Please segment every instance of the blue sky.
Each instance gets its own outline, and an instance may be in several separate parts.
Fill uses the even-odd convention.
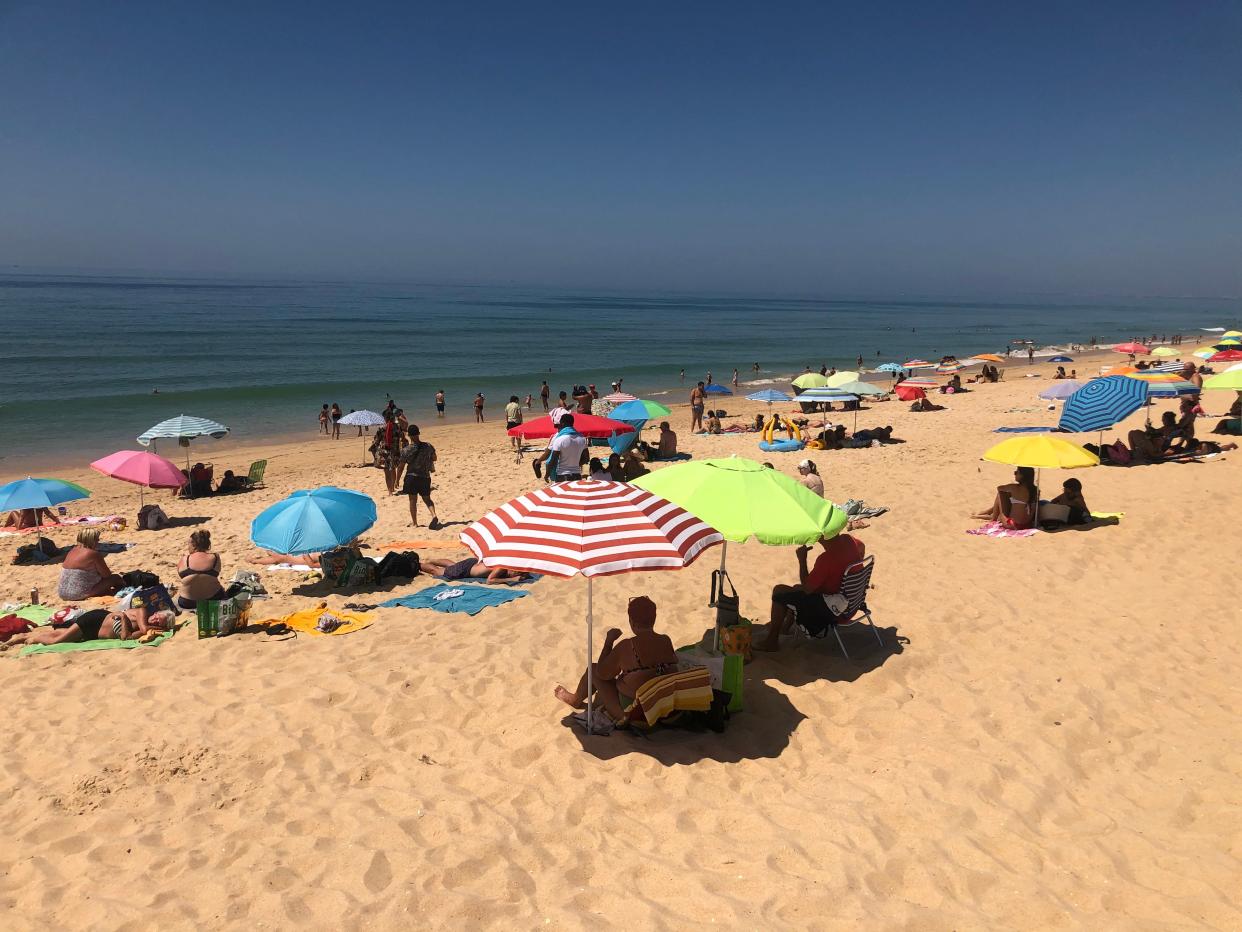
[[[523,3],[81,3],[0,1],[0,267],[79,267],[221,274],[824,293],[1092,292],[1118,294],[1242,294],[1242,4],[1204,0],[1188,3]]]

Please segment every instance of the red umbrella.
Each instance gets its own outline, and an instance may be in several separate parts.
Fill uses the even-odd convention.
[[[1149,353],[1149,348],[1142,344],[1132,342],[1118,344],[1113,347],[1114,351],[1125,354],[1132,354],[1137,355]]]
[[[1236,350],[1225,350],[1216,353],[1209,357],[1207,361],[1212,362],[1227,362],[1242,361],[1242,351]]]
[[[485,565],[569,577],[580,573],[588,578],[587,611],[587,644],[588,696],[592,695],[593,627],[591,577],[645,570],[677,570],[689,565],[709,548],[723,542],[721,534],[684,509],[646,490],[624,483],[588,480],[558,483],[517,497],[481,518],[461,532],[461,539]],[[587,728],[591,730],[592,701],[588,700]]]
[[[597,439],[607,439],[619,434],[635,431],[632,425],[607,418],[584,414],[575,414],[573,427],[579,433],[588,438]],[[552,422],[550,416],[545,416],[529,422],[526,422],[508,430],[509,436],[531,439],[552,438],[559,430]]]
[[[922,387],[898,384],[894,390],[899,399],[903,401],[911,401],[926,398],[926,394]]]

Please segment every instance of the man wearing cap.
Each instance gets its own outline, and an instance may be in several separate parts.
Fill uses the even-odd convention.
[[[799,585],[776,585],[772,591],[771,615],[766,637],[754,646],[760,650],[779,651],[779,637],[789,626],[792,620],[791,608],[795,609],[800,623],[811,631],[827,625],[837,613],[845,608],[844,597],[839,595],[845,572],[850,566],[862,560],[866,552],[864,544],[852,535],[842,533],[830,539],[821,539],[819,543],[823,549],[813,568],[808,571],[807,558],[811,548],[807,546],[798,546],[796,553],[799,564]],[[829,601],[837,602],[835,607],[829,606]]]

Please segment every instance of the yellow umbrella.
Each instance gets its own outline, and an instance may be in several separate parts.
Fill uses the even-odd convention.
[[[1171,357],[1179,355],[1179,351],[1171,347],[1161,346],[1152,350],[1150,355],[1161,357]]]
[[[1044,433],[1015,437],[1004,441],[989,449],[984,455],[984,460],[1016,466],[1034,467],[1037,471],[1036,487],[1039,483],[1038,470],[1042,468],[1057,468],[1066,469],[1099,466],[1099,457],[1076,444]],[[1035,505],[1035,524],[1038,525],[1038,501]]]
[[[977,354],[970,358],[978,360],[983,360],[998,363],[1005,362],[1005,359],[999,355],[987,353],[988,354]]]
[[[1206,391],[1216,389],[1242,391],[1242,368],[1230,369],[1212,376],[1204,380],[1203,387]]]
[[[860,378],[860,374],[855,371],[840,371],[827,377],[826,387],[836,387],[851,382],[856,381]]]
[[[1242,337],[1242,331],[1234,330],[1230,330],[1221,335],[1223,338]]]

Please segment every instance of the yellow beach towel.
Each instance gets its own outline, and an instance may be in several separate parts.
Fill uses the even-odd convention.
[[[266,626],[284,624],[295,630],[312,635],[342,635],[354,632],[370,626],[374,620],[372,614],[341,611],[335,611],[325,608],[316,608],[299,611],[282,617],[263,620],[257,623]],[[325,614],[345,622],[333,630],[326,632],[318,629],[320,620]]]

